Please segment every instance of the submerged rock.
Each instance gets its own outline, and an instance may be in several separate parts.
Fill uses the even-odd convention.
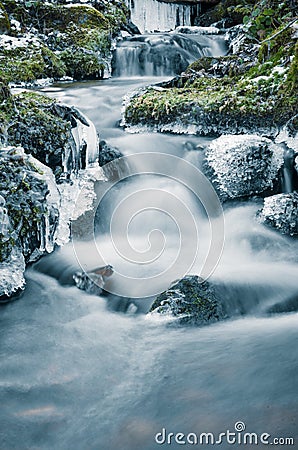
[[[298,235],[298,195],[297,191],[292,193],[284,194],[279,194],[264,198],[264,206],[258,215],[258,219],[263,223],[272,227],[276,229],[282,233],[291,236]]]
[[[127,159],[123,155],[118,148],[110,146],[103,139],[99,144],[99,154],[98,158],[99,164],[102,168],[104,174],[108,180],[113,181],[118,180],[126,176],[129,172],[129,168]]]
[[[150,314],[158,314],[174,320],[180,324],[195,325],[206,325],[224,319],[225,316],[223,312],[222,307],[210,283],[195,275],[189,275],[178,281],[173,283],[171,287],[157,297],[150,309]]]
[[[283,148],[275,144],[270,140],[256,135],[224,135],[210,143],[206,153],[206,157],[207,165],[210,170],[212,180],[222,198],[231,198],[245,197],[263,192],[273,188],[274,181],[277,179],[278,173],[283,163]]]
[[[108,265],[92,270],[94,271],[84,272],[78,271],[72,276],[76,286],[80,289],[85,291],[90,294],[95,295],[100,295],[104,289],[105,282],[107,278],[113,275],[113,270],[112,266]]]
[[[118,148],[110,146],[110,145],[106,143],[107,142],[103,140],[99,142],[99,154],[98,158],[99,164],[102,167],[107,164],[115,160],[116,159],[123,157],[123,155]]]

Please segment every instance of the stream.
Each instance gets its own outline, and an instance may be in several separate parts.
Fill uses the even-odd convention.
[[[222,297],[230,316],[228,320],[202,328],[170,328],[167,322],[146,314],[155,295],[186,272],[199,273],[211,238],[205,212],[193,192],[175,179],[188,163],[198,170],[202,168],[202,148],[210,142],[210,138],[143,132],[133,135],[119,127],[123,97],[131,90],[169,78],[170,65],[155,77],[151,64],[149,74],[125,72],[106,80],[58,84],[43,88],[43,92],[79,109],[93,121],[102,138],[129,157],[151,151],[152,170],[145,174],[141,159],[135,161],[138,175],[112,185],[94,214],[95,240],[83,235],[74,247],[71,242],[26,270],[27,287],[20,299],[3,307],[1,317],[1,350],[0,385],[1,411],[0,450],[153,450],[158,447],[181,448],[178,442],[160,445],[154,440],[157,433],[213,433],[235,431],[235,422],[244,422],[247,432],[270,434],[269,443],[275,437],[297,437],[298,333],[297,305],[298,243],[258,224],[254,217],[261,204],[258,199],[224,205],[225,241],[223,253],[211,276],[211,281],[221,288]],[[113,265],[117,273],[110,298],[93,296],[77,289],[71,282],[72,275],[77,269],[99,266],[95,244],[100,250],[104,262]],[[118,223],[127,225],[127,209],[133,203],[137,212],[129,227],[129,243],[132,250],[127,259],[115,250],[109,227],[114,211],[124,202],[125,208],[118,213]],[[198,253],[184,266],[181,258],[161,281],[154,276],[167,270],[179,251],[182,229],[186,259],[194,248],[192,223],[198,226],[200,244]],[[190,212],[190,219],[178,208],[174,219],[163,212],[169,205],[170,195]],[[152,174],[158,164],[174,177]],[[122,246],[123,230],[116,230],[117,243]],[[129,58],[139,58],[129,41]],[[132,260],[136,251],[145,257],[137,263]],[[156,250],[162,246],[164,252],[156,259]],[[220,446],[225,450],[231,446],[227,443]],[[124,59],[122,43],[120,61]],[[265,448],[265,444],[259,443],[258,448]],[[239,442],[233,448],[242,448]]]

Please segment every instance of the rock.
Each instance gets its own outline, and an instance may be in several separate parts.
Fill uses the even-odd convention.
[[[101,295],[104,288],[105,282],[107,278],[113,274],[113,270],[112,266],[108,265],[92,270],[94,271],[84,272],[78,271],[72,276],[76,286],[80,289],[85,291],[90,294],[95,295]]]
[[[292,193],[284,194],[279,194],[264,198],[264,205],[262,210],[258,214],[258,218],[260,222],[270,226],[276,229],[282,233],[287,235],[294,236],[298,235],[298,195],[297,191]]]
[[[86,167],[96,161],[98,154],[98,140],[96,131],[93,123],[75,108],[60,104],[48,97],[30,92],[23,92],[8,99],[2,106],[6,114],[5,119],[2,123],[3,135],[2,141],[7,145],[22,146],[26,152],[31,154],[53,170],[57,181],[63,173],[63,178],[70,174]],[[15,106],[12,106],[12,99]]]
[[[193,325],[206,325],[224,319],[225,316],[223,312],[222,307],[210,283],[195,275],[188,275],[171,285],[169,289],[157,296],[157,297],[150,309],[150,314],[158,314],[174,320],[180,324]]]
[[[24,286],[23,274],[26,262],[34,261],[46,252],[50,253],[54,248],[56,230],[58,223],[60,198],[53,175],[50,169],[31,156],[26,154],[22,148],[8,147],[0,149],[0,213],[1,217],[0,240],[0,277],[1,283],[0,297],[11,295]]]
[[[141,33],[138,27],[130,20],[128,20],[127,23],[123,24],[121,28],[121,29],[125,31],[130,35],[137,35],[141,34]]]
[[[25,285],[24,273],[25,271],[25,260],[21,248],[16,246],[12,250],[8,257],[4,260],[0,262],[0,304],[10,301],[12,297],[19,293],[24,289]]]
[[[75,1],[64,4],[60,2],[21,2],[10,0],[3,0],[6,15],[2,21],[6,18],[19,25],[10,32],[14,35],[1,38],[0,59],[0,77],[8,82],[12,82],[32,84],[35,80],[45,78],[59,79],[67,76],[78,80],[102,78],[109,73],[113,38],[117,36],[120,31],[121,26],[125,26],[129,13],[124,3],[118,0],[85,2],[81,4]]]
[[[98,161],[99,159],[99,164],[103,169],[104,174],[108,180],[113,181],[121,179],[129,173],[129,168],[127,160],[121,152],[116,148],[111,146],[104,141],[100,141],[99,146],[99,154]]]
[[[123,157],[123,155],[118,149],[107,144],[106,141],[103,140],[99,142],[99,154],[98,158],[99,164],[101,167],[107,164],[116,159]]]
[[[210,169],[209,174],[218,192],[223,199],[245,197],[261,193],[265,191],[273,188],[275,179],[277,180],[279,170],[283,163],[283,148],[275,144],[270,140],[256,135],[224,135],[210,143],[206,152],[207,170]]]

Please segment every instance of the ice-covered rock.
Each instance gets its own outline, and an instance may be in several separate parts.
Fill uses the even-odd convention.
[[[298,235],[298,192],[292,192],[294,193],[279,194],[264,198],[264,205],[262,210],[258,213],[258,218],[261,222],[274,228],[281,232],[283,234],[292,235],[290,236]]]
[[[180,324],[195,325],[205,325],[219,321],[225,317],[223,310],[218,298],[209,282],[205,281],[198,276],[194,275],[189,275],[173,283],[171,287],[157,297],[150,309],[149,315],[159,315]]]
[[[0,149],[0,198],[1,202],[0,211],[2,219],[2,225],[0,231],[0,271],[1,287],[0,296],[14,294],[23,284],[23,273],[26,262],[33,261],[39,258],[43,253],[52,251],[54,247],[56,230],[59,213],[59,203],[60,199],[52,171],[30,155],[26,155],[23,149],[19,147],[8,147]]]
[[[283,163],[283,148],[275,144],[269,139],[255,135],[224,135],[211,142],[206,151],[207,170],[213,182],[222,198],[230,198],[245,197],[263,192],[272,189],[275,181],[277,179],[279,170]]]
[[[6,260],[0,262],[0,303],[8,301],[9,297],[17,293],[23,289],[25,285],[24,273],[25,269],[25,260],[22,251],[19,247],[14,247],[11,252],[9,256]]]
[[[9,297],[24,287],[23,273],[25,269],[25,264],[39,259],[43,254],[52,252],[56,244],[62,245],[70,239],[70,221],[75,220],[92,207],[95,196],[94,189],[94,182],[104,179],[102,168],[97,167],[81,170],[77,173],[72,173],[68,181],[57,186],[52,170],[31,155],[26,154],[21,147],[5,147],[0,150],[0,217],[1,221],[0,230],[0,297]]]

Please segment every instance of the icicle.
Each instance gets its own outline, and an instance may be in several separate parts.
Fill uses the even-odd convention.
[[[175,29],[175,27],[184,25],[189,27],[191,24],[192,9],[191,5],[187,5],[168,3],[159,2],[156,0],[126,0],[126,3],[131,12],[131,20],[140,30],[142,32],[163,31],[167,31]]]

